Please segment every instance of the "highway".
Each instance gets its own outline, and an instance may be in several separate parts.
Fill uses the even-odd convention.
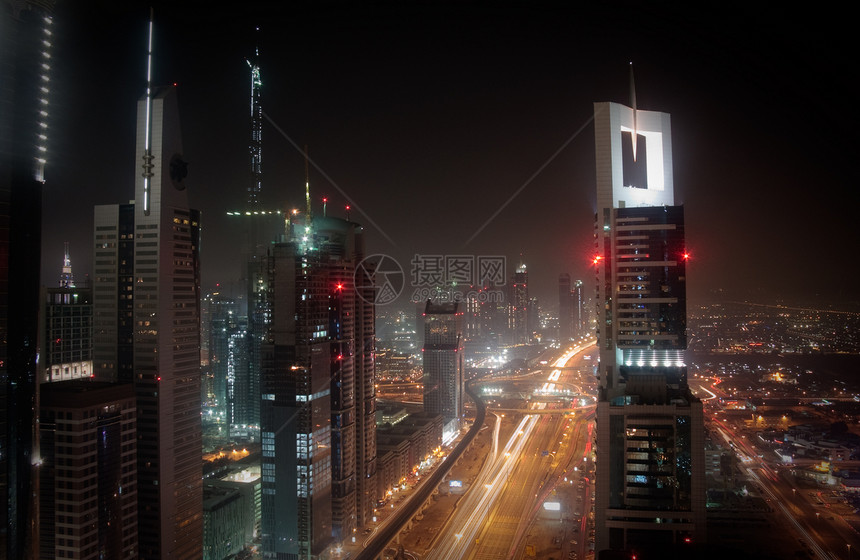
[[[530,409],[544,414],[530,414],[524,410],[517,413],[496,413],[493,443],[483,468],[434,542],[425,559],[474,559],[510,558],[522,547],[529,527],[553,488],[573,466],[581,464],[587,445],[587,422],[583,420],[584,412],[577,413],[574,417],[566,416],[560,411],[556,414],[545,414],[552,403],[532,402]],[[571,349],[555,360],[551,372],[537,385],[549,392],[554,384],[562,383],[582,385],[591,381],[589,364],[584,358],[586,350],[593,347],[593,343]],[[566,367],[570,361],[583,367]],[[502,444],[502,433],[509,434]],[[508,423],[508,428],[503,430],[503,423]]]

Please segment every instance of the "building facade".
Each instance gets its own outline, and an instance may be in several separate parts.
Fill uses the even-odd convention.
[[[45,383],[41,388],[40,429],[40,559],[71,558],[95,560],[105,558],[138,559],[136,406],[132,385],[78,380]]]
[[[40,383],[93,377],[92,341],[93,333],[93,313],[92,292],[87,285],[77,286],[73,277],[67,242],[63,267],[58,287],[46,289],[43,299],[42,319],[39,360]]]
[[[202,460],[200,352],[199,212],[188,207],[177,101],[175,87],[150,88],[137,105],[137,129],[135,187],[135,203],[96,206],[94,220],[94,366],[96,379],[134,384],[137,412],[139,549],[141,558],[200,558],[202,547]]]
[[[290,242],[271,245],[268,260],[268,299],[271,318],[266,341],[262,345],[262,380],[261,429],[263,450],[262,469],[262,538],[264,558],[316,558],[331,544],[354,538],[358,529],[370,521],[376,496],[375,390],[373,383],[373,347],[374,319],[372,279],[355,272],[364,254],[362,228],[354,223],[332,218],[308,220]]]
[[[94,207],[93,294],[93,348],[94,376],[96,380],[133,383],[134,310],[134,203],[126,204],[98,205]]]
[[[669,114],[640,110],[613,103],[595,103],[595,126],[598,209],[595,226],[595,265],[597,292],[597,338],[600,355],[597,414],[596,515],[596,551],[619,550],[651,546],[670,546],[686,542],[705,542],[704,434],[701,402],[690,393],[686,378],[686,258],[683,207],[674,205],[670,121]]]
[[[425,413],[432,415],[441,415],[446,426],[457,426],[463,413],[465,392],[464,387],[464,367],[463,304],[459,302],[434,303],[428,299],[424,309],[423,386],[423,400]]]
[[[186,165],[183,161],[176,88],[168,87],[154,90],[138,102],[138,128],[137,157],[142,173],[136,173],[134,216],[134,260],[133,363],[138,412],[138,455],[140,544],[141,558],[200,558],[202,546],[202,445],[200,385],[199,262],[200,212],[189,208],[186,187]]]
[[[528,273],[526,265],[522,263],[516,268],[509,285],[508,322],[509,341],[516,345],[530,343],[532,332],[535,326],[530,323],[531,309],[528,287]]]

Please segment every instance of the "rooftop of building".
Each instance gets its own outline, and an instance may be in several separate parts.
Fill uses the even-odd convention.
[[[95,406],[105,402],[134,398],[133,386],[129,384],[121,384],[83,379],[76,379],[64,381],[40,384],[40,403],[42,407],[70,408],[85,408]]]

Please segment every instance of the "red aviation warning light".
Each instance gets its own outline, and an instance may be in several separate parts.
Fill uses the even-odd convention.
[[[682,259],[687,262],[690,258],[690,254],[686,251],[684,251],[682,255]]]
[[[592,262],[594,265],[598,265],[603,260],[603,256],[597,255],[596,254],[593,258]]]

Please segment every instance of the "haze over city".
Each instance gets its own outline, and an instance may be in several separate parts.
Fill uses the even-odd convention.
[[[263,202],[273,208],[304,207],[304,157],[281,133],[309,149],[311,194],[317,213],[325,195],[330,215],[344,215],[345,193],[354,202],[351,217],[367,226],[370,251],[395,256],[406,271],[413,254],[505,254],[511,272],[521,257],[531,270],[532,293],[550,303],[560,271],[590,281],[594,211],[593,101],[630,102],[629,63],[633,63],[639,108],[672,113],[676,201],[686,206],[691,301],[707,301],[720,289],[730,298],[850,304],[856,300],[838,250],[853,236],[850,211],[858,196],[850,184],[856,138],[849,130],[849,37],[840,18],[746,5],[698,8],[617,3],[582,8],[555,3],[481,2],[244,3],[227,9],[200,2],[165,3],[84,1],[57,5],[63,21],[55,56],[62,94],[51,100],[58,116],[51,139],[51,164],[46,178],[42,279],[52,286],[62,261],[63,241],[70,241],[74,265],[81,272],[90,270],[92,205],[132,198],[135,103],[145,85],[145,31],[151,3],[155,16],[154,83],[177,84],[191,204],[203,211],[202,280],[205,290],[238,277],[236,228],[224,212],[242,204],[248,183],[248,58],[259,43],[264,113]]]

